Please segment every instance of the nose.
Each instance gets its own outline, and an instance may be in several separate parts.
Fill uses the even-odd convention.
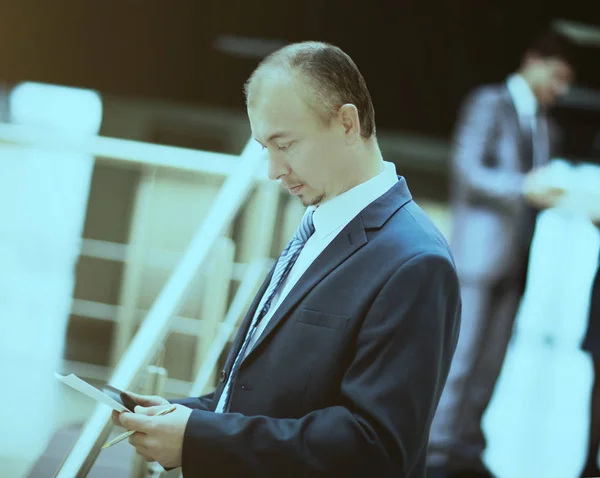
[[[268,177],[272,180],[276,180],[280,178],[289,174],[290,170],[289,165],[275,154],[269,153],[268,156]]]

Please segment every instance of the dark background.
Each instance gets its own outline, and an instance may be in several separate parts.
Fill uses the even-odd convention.
[[[92,88],[104,93],[173,100],[182,103],[243,109],[242,84],[259,60],[235,57],[214,49],[215,39],[222,34],[290,41],[313,39],[328,41],[338,45],[350,54],[362,70],[373,96],[379,129],[415,132],[447,139],[450,135],[459,102],[466,92],[477,84],[502,80],[517,67],[522,51],[532,37],[556,17],[600,25],[600,4],[599,0],[551,2],[540,0],[503,1],[473,0],[430,0],[370,1],[308,0],[301,2],[262,0],[239,2],[226,1],[132,0],[1,0],[0,5],[0,79],[8,84],[29,80]],[[600,122],[597,112],[567,111],[558,113],[559,120],[574,132],[570,137],[570,150],[579,155],[591,153]],[[577,84],[600,90],[600,48],[580,51]]]

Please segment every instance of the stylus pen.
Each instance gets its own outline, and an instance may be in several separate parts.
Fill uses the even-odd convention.
[[[102,449],[105,449],[114,445],[134,434],[137,431],[131,430],[120,435],[104,445],[103,445]],[[162,410],[154,416],[160,416],[165,415],[172,412],[176,409],[176,406],[172,406],[172,407]]]

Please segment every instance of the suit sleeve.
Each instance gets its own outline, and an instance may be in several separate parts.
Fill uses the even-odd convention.
[[[452,157],[452,168],[454,180],[472,196],[483,198],[489,203],[497,204],[501,208],[513,209],[520,203],[524,173],[500,170],[486,165],[486,158],[490,153],[488,149],[494,140],[495,132],[495,116],[498,112],[499,98],[496,93],[486,88],[481,88],[472,93],[467,99],[460,112],[456,127]]]
[[[199,470],[224,476],[267,477],[360,477],[369,476],[401,478],[407,476],[426,449],[431,421],[445,381],[456,344],[460,309],[458,279],[449,259],[432,255],[420,255],[401,266],[386,283],[371,306],[356,336],[355,351],[341,381],[339,403],[335,406],[314,411],[298,419],[282,419],[263,416],[246,416],[236,413],[216,414],[197,409],[192,412],[185,431],[182,457],[183,475],[192,477]]]
[[[169,402],[173,404],[180,404],[192,409],[205,410],[207,411],[212,410],[212,401],[214,393],[212,393],[199,397],[191,397],[179,399],[170,400]]]

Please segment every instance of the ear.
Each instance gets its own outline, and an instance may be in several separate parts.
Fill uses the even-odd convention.
[[[361,131],[358,110],[354,104],[347,103],[341,106],[338,112],[338,119],[344,130],[344,134],[348,140],[353,144],[360,136]]]

